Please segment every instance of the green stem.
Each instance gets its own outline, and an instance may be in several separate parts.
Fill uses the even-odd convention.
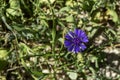
[[[55,64],[53,70],[54,68],[54,76],[55,80],[57,80],[56,77],[56,69],[55,71],[56,67],[56,61],[55,48],[55,44],[56,32],[56,27],[55,20],[54,11],[52,6],[50,0],[48,0],[50,9],[52,13],[52,19],[53,23],[52,30],[52,54],[54,54]]]
[[[55,42],[56,32],[55,25],[54,12],[52,8],[52,15],[53,13],[52,18],[53,22],[52,35],[52,49],[53,49],[52,51],[54,54],[55,50]]]
[[[52,53],[56,52],[55,51],[55,40],[56,34],[56,30],[55,25],[56,27],[55,22],[54,11],[52,6],[50,0],[48,0],[49,2],[49,6],[52,13],[52,20],[53,24],[52,29]]]

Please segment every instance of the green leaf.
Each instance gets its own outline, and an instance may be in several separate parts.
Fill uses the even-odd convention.
[[[12,15],[13,16],[20,16],[21,14],[19,10],[14,8],[9,8],[5,11],[8,12],[6,14],[8,17]]]
[[[20,8],[20,5],[19,0],[11,0],[9,1],[11,9],[13,7],[17,9],[18,8]]]
[[[66,18],[67,23],[68,22],[74,22],[74,19],[72,15],[68,16]]]
[[[64,28],[66,26],[60,21],[58,21],[58,23],[60,26]]]
[[[78,53],[77,56],[77,61],[79,62],[83,62],[83,57],[81,53]]]
[[[78,75],[76,74],[78,73],[72,72],[67,72],[68,75],[71,80],[76,80]]]
[[[12,31],[12,30],[11,26],[8,25],[6,21],[6,19],[3,15],[2,17],[2,20],[8,29]]]
[[[13,25],[12,27],[17,31],[21,31],[26,29],[22,27],[17,25]]]
[[[20,4],[18,0],[10,0],[9,3],[10,3],[10,7],[7,9],[6,10],[7,13],[6,14],[9,18],[11,15],[14,16],[20,16],[21,15]]]
[[[70,11],[70,7],[64,7],[60,9],[60,13],[61,12],[67,11],[66,12]]]
[[[115,10],[111,9],[108,9],[107,11],[107,15],[110,15],[112,18],[114,22],[118,22],[118,16]]]
[[[64,39],[62,38],[57,39],[63,44],[64,44]]]
[[[71,0],[67,0],[66,2],[66,6],[69,6],[73,7],[73,1]]]
[[[19,45],[20,51],[24,53],[24,54],[28,54],[26,53],[31,54],[33,53],[32,49],[30,49],[27,45],[23,43],[19,43]]]
[[[47,27],[49,27],[48,23],[44,20],[41,20],[41,25],[43,25]]]
[[[95,68],[90,67],[89,68],[92,73],[92,76],[95,80],[96,77],[96,73],[94,69]]]
[[[44,75],[42,72],[34,70],[31,70],[32,74],[37,77],[45,76]]]
[[[8,55],[8,51],[4,49],[0,49],[0,57],[1,59],[6,57]]]
[[[49,4],[49,2],[50,1],[51,5],[52,4],[56,1],[55,0],[44,0],[40,0],[41,5],[43,3]]]

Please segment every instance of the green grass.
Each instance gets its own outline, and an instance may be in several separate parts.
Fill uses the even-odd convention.
[[[106,59],[109,55],[103,51],[107,48],[116,48],[116,45],[119,45],[119,38],[120,40],[119,32],[120,22],[119,18],[120,12],[119,0],[63,0],[0,0],[0,79],[5,80],[91,80],[108,80],[119,79],[119,75],[120,71],[116,68],[111,70],[117,71],[118,76],[114,77],[110,76],[111,77],[106,77],[100,70],[102,67],[103,69],[110,64],[106,63]],[[78,28],[84,30],[87,34],[89,39],[89,43],[87,44],[87,48],[84,52],[76,54],[67,51],[67,50],[64,46],[64,36],[67,32],[76,29],[74,28]],[[117,56],[116,53],[112,55]]]

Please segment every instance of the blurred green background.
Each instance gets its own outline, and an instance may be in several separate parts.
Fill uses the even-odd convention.
[[[0,0],[0,80],[120,80],[120,23],[120,0]],[[67,32],[76,29],[74,28],[78,28],[84,30],[88,36],[90,42],[87,44],[87,48],[84,52],[76,54],[67,51],[67,50],[64,46],[64,36]]]

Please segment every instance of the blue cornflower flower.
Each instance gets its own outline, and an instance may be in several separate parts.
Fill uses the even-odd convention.
[[[70,51],[74,53],[77,53],[85,50],[86,48],[85,43],[89,42],[88,41],[88,38],[86,34],[83,30],[77,29],[75,29],[74,32],[71,31],[66,34],[65,37],[66,38],[64,42],[65,47],[69,50],[67,51]]]

